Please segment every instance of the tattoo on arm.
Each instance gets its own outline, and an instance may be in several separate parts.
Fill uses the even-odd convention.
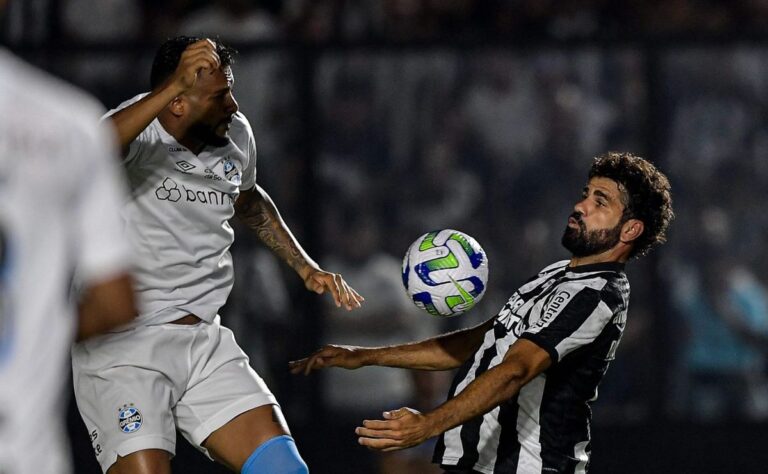
[[[297,272],[307,265],[307,260],[295,239],[286,226],[273,203],[267,199],[262,199],[254,196],[247,199],[239,199],[236,206],[237,214],[243,223],[253,230],[259,238],[265,245],[282,258]],[[252,192],[258,195],[258,190]]]

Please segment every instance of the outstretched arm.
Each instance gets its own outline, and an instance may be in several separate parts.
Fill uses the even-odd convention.
[[[460,393],[431,412],[424,414],[409,408],[405,408],[383,413],[385,420],[364,420],[363,426],[356,429],[360,444],[377,450],[390,451],[402,449],[414,446],[487,412],[517,394],[522,387],[550,366],[551,360],[548,352],[527,339],[520,339],[509,348],[502,363],[479,376]]]
[[[203,70],[214,71],[221,65],[214,42],[204,39],[189,45],[182,54],[176,70],[168,80],[137,102],[117,112],[110,117],[116,127],[119,145],[125,154],[130,144],[160,113],[167,106],[177,97],[194,86],[198,75]]]
[[[427,370],[449,370],[458,367],[475,352],[482,342],[484,335],[492,326],[494,318],[474,327],[456,331],[422,341],[393,346],[370,348],[347,346],[327,345],[306,358],[288,363],[292,373],[297,374],[302,373],[307,374],[313,370],[329,367],[339,367],[347,369],[355,369],[365,366],[383,366]]]
[[[352,288],[348,285],[340,275],[324,271],[319,266],[304,250],[293,235],[285,223],[271,198],[258,184],[252,190],[242,191],[235,204],[236,215],[276,254],[297,272],[309,290],[319,294],[330,291],[337,306],[343,305],[349,310],[360,306],[364,299]]]

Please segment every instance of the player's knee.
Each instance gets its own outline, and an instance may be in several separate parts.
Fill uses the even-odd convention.
[[[255,474],[259,473],[282,474],[308,474],[309,471],[306,464],[301,457],[293,439],[287,435],[283,435],[270,439],[257,448],[246,461],[241,470],[241,474]]]

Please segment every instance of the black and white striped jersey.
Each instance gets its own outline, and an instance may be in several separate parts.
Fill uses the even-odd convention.
[[[590,403],[597,398],[597,387],[615,353],[625,325],[630,288],[621,263],[603,263],[570,268],[566,260],[548,266],[516,291],[502,309],[475,354],[465,362],[456,375],[449,394],[449,399],[459,393],[478,376],[501,362],[509,347],[521,337],[532,341],[550,354],[552,365],[522,388],[517,395],[486,413],[444,433],[438,440],[433,460],[448,470],[457,469],[462,472],[531,474],[536,473],[585,473],[588,468],[591,412]]]

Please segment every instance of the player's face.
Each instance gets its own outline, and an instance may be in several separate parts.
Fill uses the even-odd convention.
[[[614,247],[619,241],[622,229],[624,205],[621,200],[622,193],[617,182],[603,177],[593,177],[583,190],[582,198],[574,207],[574,212],[569,216],[568,223],[562,238],[562,245],[576,257],[582,257],[599,254]]]
[[[187,94],[187,100],[190,106],[189,111],[190,131],[205,143],[221,146],[228,142],[228,134],[233,117],[238,110],[238,104],[233,95],[234,78],[230,67],[223,67],[212,72],[206,71],[201,71],[194,87]]]

